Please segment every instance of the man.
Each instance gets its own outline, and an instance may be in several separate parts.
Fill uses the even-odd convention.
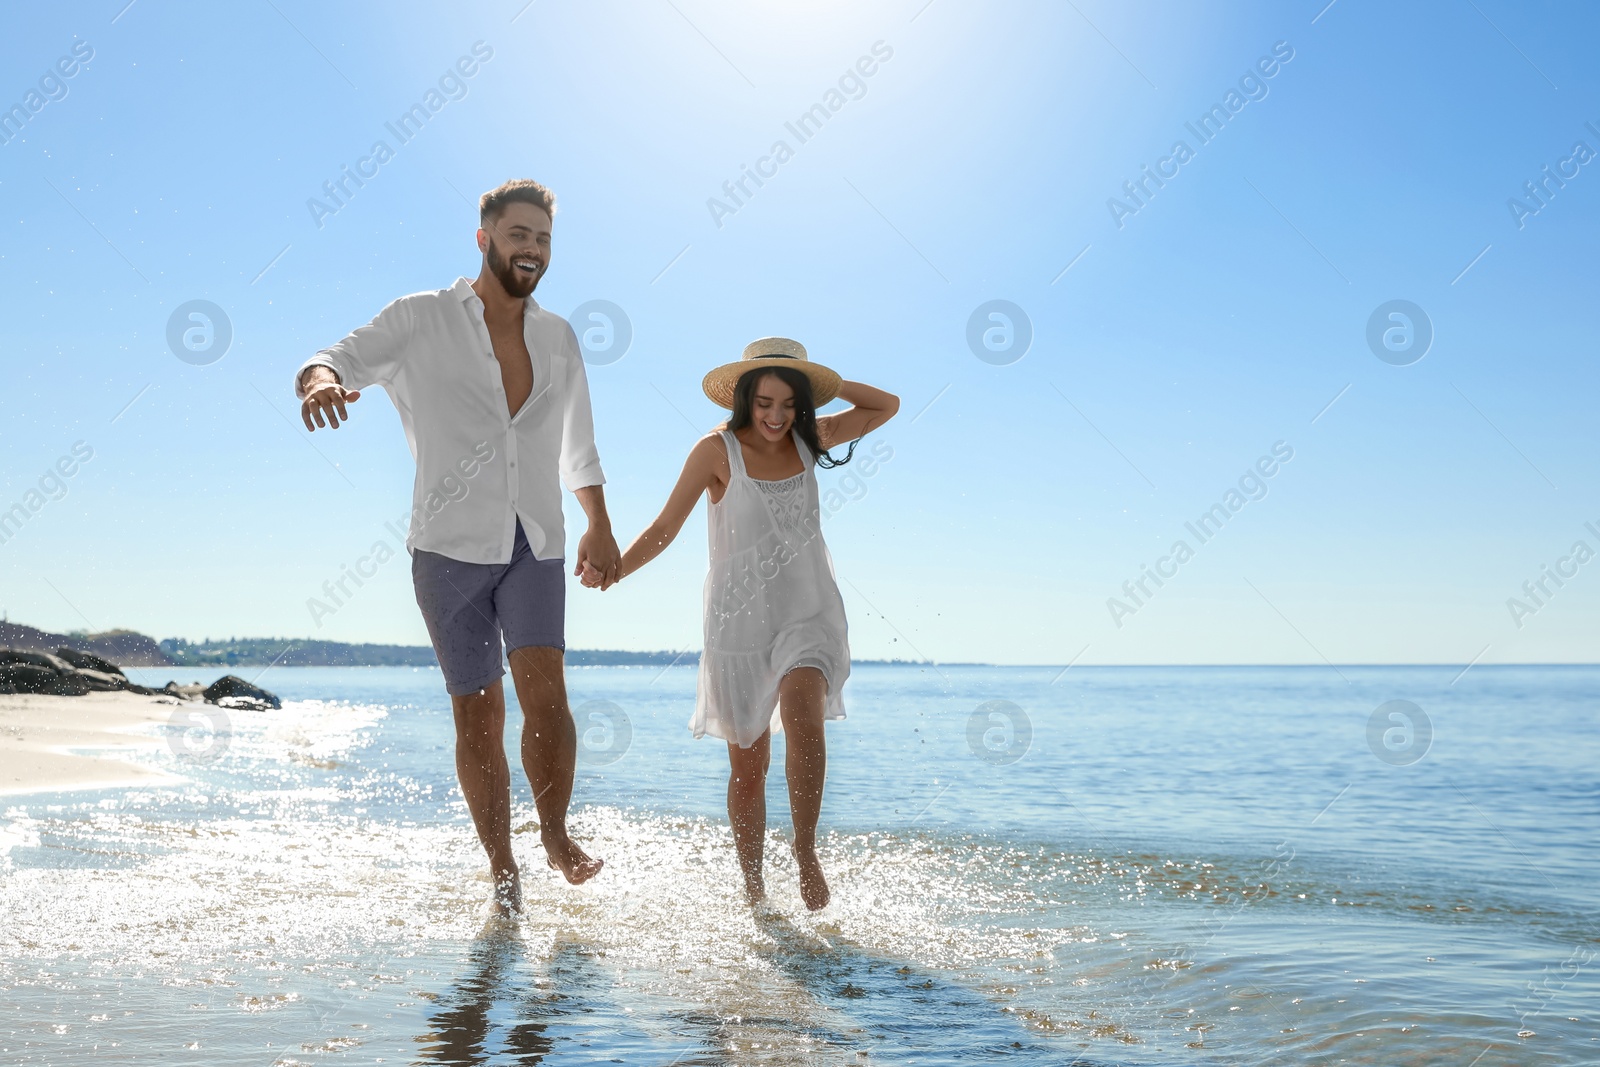
[[[295,380],[306,428],[338,428],[363,389],[382,384],[398,410],[417,468],[409,536],[415,592],[452,700],[457,738],[456,762],[461,788],[489,860],[495,888],[490,907],[501,915],[521,910],[520,879],[510,840],[510,773],[503,747],[502,635],[524,721],[520,755],[535,796],[546,859],[574,885],[587,881],[602,867],[569,838],[565,824],[575,773],[576,732],[564,689],[564,536],[560,482],[575,494],[589,521],[578,546],[575,572],[603,572],[613,580],[619,556],[606,511],[585,372],[576,338],[567,322],[536,304],[531,295],[550,264],[554,194],[537,182],[516,179],[482,195],[477,243],[484,257],[477,280],[399,298],[366,325],[303,364]]]

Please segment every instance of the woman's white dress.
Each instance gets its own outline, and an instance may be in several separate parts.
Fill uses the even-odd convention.
[[[704,648],[699,669],[696,708],[690,725],[696,738],[709,734],[748,748],[768,729],[777,734],[782,728],[778,707],[779,681],[792,669],[802,666],[818,667],[828,682],[824,719],[844,719],[842,688],[850,669],[846,619],[831,560],[820,529],[821,514],[814,456],[797,435],[793,437],[806,469],[781,482],[753,479],[746,474],[741,443],[731,431],[720,431],[728,453],[731,479],[720,501],[709,505],[710,568],[705,586]]]

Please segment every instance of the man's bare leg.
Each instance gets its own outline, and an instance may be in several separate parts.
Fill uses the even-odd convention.
[[[820,817],[826,770],[826,750],[823,718],[827,693],[826,679],[820,670],[809,666],[789,671],[780,682],[779,704],[786,740],[786,770],[794,832],[793,850],[799,871],[802,900],[809,910],[817,910],[828,904],[830,893],[816,850],[816,831]]]
[[[533,791],[540,822],[541,837],[551,866],[560,870],[569,883],[580,884],[596,875],[604,861],[589,856],[568,837],[566,821],[575,775],[577,737],[565,690],[563,651],[552,647],[530,646],[512,650],[508,655],[514,684],[524,715],[520,754]]]
[[[456,765],[461,788],[478,835],[488,857],[495,888],[492,906],[499,915],[521,911],[519,870],[513,855],[510,837],[510,772],[503,745],[505,709],[502,683],[498,680],[476,693],[452,697],[456,736]]]
[[[770,761],[770,732],[764,732],[750,748],[741,748],[733,742],[728,743],[730,771],[727,793],[728,811],[738,859],[744,882],[747,901],[754,905],[765,898],[763,865],[766,822],[766,778]]]

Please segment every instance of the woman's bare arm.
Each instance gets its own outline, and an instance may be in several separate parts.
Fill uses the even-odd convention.
[[[894,394],[857,382],[843,381],[838,396],[854,405],[848,410],[837,414],[821,417],[817,421],[819,442],[824,449],[852,441],[881,426],[897,413],[900,401]]]
[[[680,477],[658,517],[635,539],[623,555],[613,580],[599,585],[602,590],[636,571],[660,554],[675,538],[701,495],[716,485],[726,481],[727,456],[715,435],[710,435],[697,442],[686,461]]]

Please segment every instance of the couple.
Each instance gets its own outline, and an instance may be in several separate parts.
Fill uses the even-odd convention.
[[[564,686],[565,543],[560,485],[574,493],[589,522],[577,546],[574,572],[585,586],[605,590],[649,562],[673,540],[702,493],[710,499],[711,572],[706,583],[705,638],[692,729],[729,743],[729,815],[748,900],[762,900],[766,778],[772,730],[787,730],[787,768],[802,900],[811,910],[825,906],[830,893],[814,847],[826,767],[823,721],[843,717],[841,687],[850,670],[844,610],[823,540],[815,468],[847,463],[858,439],[894,416],[898,398],[812,363],[797,342],[769,337],[746,346],[742,360],[713,369],[703,381],[708,398],[732,412],[724,427],[697,442],[660,516],[621,554],[609,526],[583,360],[572,328],[530,296],[550,265],[554,195],[538,182],[515,179],[481,196],[477,241],[483,262],[477,279],[399,298],[360,328],[303,364],[294,382],[307,429],[339,427],[363,389],[382,384],[398,410],[417,467],[409,536],[415,592],[454,707],[457,775],[496,885],[489,907],[500,915],[521,911],[520,873],[511,847],[509,766],[504,755],[503,646],[524,718],[520,755],[534,794],[547,862],[576,885],[602,869],[566,832],[578,741]],[[816,408],[837,397],[854,405],[840,414],[817,417]],[[837,461],[827,450],[848,442],[851,449]]]

